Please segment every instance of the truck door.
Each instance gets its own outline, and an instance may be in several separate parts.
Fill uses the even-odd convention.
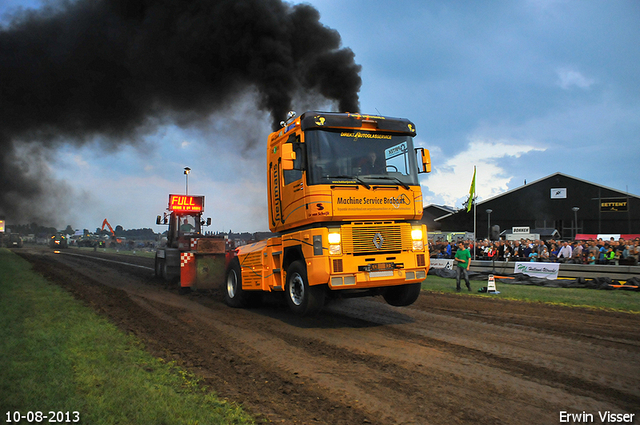
[[[298,223],[305,219],[304,197],[305,191],[305,186],[303,178],[304,147],[300,140],[299,134],[295,134],[290,136],[286,143],[292,145],[292,150],[296,156],[294,161],[292,170],[283,170],[283,176],[284,186],[281,194],[283,203],[283,224],[294,223]]]
[[[269,166],[270,218],[271,226],[279,229],[287,222],[297,221],[303,217],[304,213],[304,209],[298,207],[302,205],[304,197],[304,188],[302,167],[304,155],[304,150],[298,134],[292,134],[284,144],[292,144],[292,150],[296,155],[292,170],[283,170],[282,163],[282,158],[280,154],[281,149],[274,150]]]

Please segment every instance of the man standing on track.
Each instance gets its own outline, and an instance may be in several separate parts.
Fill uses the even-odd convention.
[[[463,242],[458,242],[458,249],[455,254],[454,260],[455,260],[457,265],[456,270],[456,290],[458,293],[461,289],[460,287],[461,273],[463,273],[466,284],[468,291],[472,291],[471,290],[469,279],[468,272],[470,266],[470,262],[471,256],[469,251],[465,247]]]

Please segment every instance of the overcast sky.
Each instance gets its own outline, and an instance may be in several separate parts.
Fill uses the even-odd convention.
[[[352,49],[361,68],[360,112],[408,118],[417,125],[417,144],[431,150],[433,173],[421,177],[425,203],[461,207],[468,193],[474,166],[477,166],[477,190],[480,201],[557,172],[640,196],[640,1],[557,0],[483,1],[447,1],[311,0],[323,24],[340,32],[343,46]],[[270,118],[258,110],[253,93],[239,93],[237,102],[205,123],[190,126],[160,125],[148,130],[138,141],[115,148],[99,140],[81,145],[70,143],[58,146],[49,153],[50,172],[69,187],[68,211],[56,219],[55,226],[95,230],[106,217],[114,227],[166,229],[155,225],[155,217],[166,209],[168,194],[185,191],[184,167],[190,166],[189,193],[205,195],[205,215],[213,219],[212,231],[267,231],[265,143],[270,130]],[[3,24],[8,24],[15,8],[26,3],[21,0],[3,0],[0,9]],[[325,106],[308,101],[294,108],[298,113]]]

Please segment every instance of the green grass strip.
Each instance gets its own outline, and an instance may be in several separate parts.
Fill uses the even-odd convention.
[[[149,250],[148,248],[136,249],[131,250],[119,248],[96,248],[95,250],[91,247],[75,247],[67,248],[73,252],[96,252],[105,253],[134,256],[150,258],[155,258],[156,250]]]
[[[254,421],[238,407],[218,398],[200,384],[195,376],[171,363],[167,363],[148,354],[135,338],[122,332],[107,320],[97,315],[58,286],[51,284],[31,270],[29,263],[5,249],[0,249],[0,387],[0,414],[5,424],[7,412],[42,411],[46,416],[51,411],[80,412],[80,423],[104,424],[250,424]]]
[[[640,292],[636,292],[621,290],[601,290],[577,288],[554,288],[513,284],[506,284],[496,281],[496,288],[501,294],[495,294],[477,293],[478,289],[487,286],[488,281],[471,280],[472,292],[466,292],[464,280],[460,283],[464,290],[459,295],[469,295],[529,302],[536,302],[573,307],[581,307],[633,313],[640,313]],[[452,279],[429,275],[422,285],[422,290],[444,293],[455,293],[456,281]]]

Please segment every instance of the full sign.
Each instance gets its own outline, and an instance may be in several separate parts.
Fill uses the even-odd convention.
[[[176,212],[202,212],[204,207],[204,196],[195,196],[179,195],[171,194],[169,197],[169,205],[168,210]]]

